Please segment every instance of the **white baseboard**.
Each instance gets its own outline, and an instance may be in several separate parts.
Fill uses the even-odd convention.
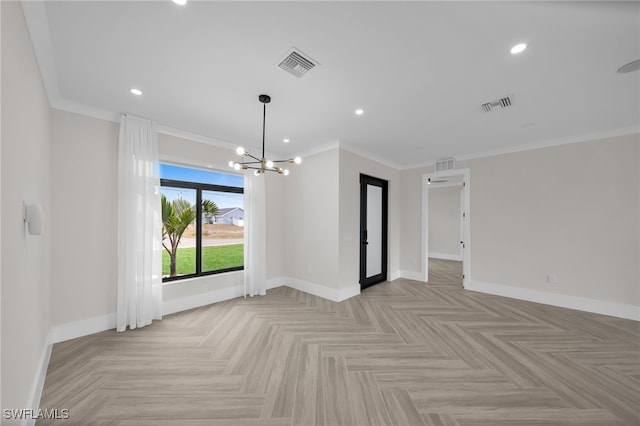
[[[490,283],[475,281],[469,281],[466,290],[474,291],[506,297],[561,307],[633,320],[640,321],[640,307],[631,305],[609,302],[592,299],[535,290],[508,286],[499,284]]]
[[[432,258],[445,260],[462,261],[463,259],[462,255],[461,254],[457,254],[437,253],[429,252],[429,258]]]
[[[212,291],[206,292],[169,300],[163,300],[162,312],[163,316],[219,302],[243,296],[243,286],[230,286]]]
[[[116,328],[116,313],[109,314],[53,326],[50,333],[49,342],[51,344]],[[216,290],[163,301],[162,310],[162,316],[167,315],[243,296],[243,287],[235,285],[226,287]],[[325,286],[287,277],[278,277],[267,280],[265,289],[269,289],[285,285],[295,289],[338,302],[345,300],[360,293],[360,285],[355,285],[341,289],[332,289]]]
[[[31,388],[29,400],[31,404],[30,408],[36,412],[39,408],[41,396],[45,381],[46,374],[52,351],[52,344],[46,342],[38,365],[38,369],[34,378],[34,381]],[[35,425],[35,418],[23,420],[21,424],[25,426],[30,426]]]
[[[397,279],[402,278],[401,271],[391,271],[390,273],[389,271],[388,279],[387,281],[391,282],[396,280]]]
[[[422,272],[417,271],[413,271],[399,270],[397,278],[402,278],[411,280],[424,282],[424,273]]]
[[[108,314],[57,325],[51,327],[50,338],[50,343],[56,343],[84,336],[116,328],[116,312]]]
[[[340,302],[361,293],[360,292],[360,285],[353,285],[343,289],[333,289],[319,284],[313,283],[298,279],[289,277],[283,277],[282,279],[285,285],[294,289],[333,301]]]
[[[340,302],[348,299],[355,296],[359,295],[361,291],[361,289],[360,285],[354,285],[338,290],[338,299],[334,301]]]
[[[272,278],[267,280],[266,284],[266,288],[267,290],[285,285],[285,278],[283,277],[278,277],[276,278]]]

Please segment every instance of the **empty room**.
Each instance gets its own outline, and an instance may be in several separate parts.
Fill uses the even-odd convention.
[[[636,425],[640,423],[640,2],[590,1],[58,1],[0,1],[0,239],[0,425],[227,426]]]

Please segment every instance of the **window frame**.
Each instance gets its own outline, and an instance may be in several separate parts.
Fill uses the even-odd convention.
[[[160,189],[167,187],[193,189],[196,191],[196,236],[196,272],[192,274],[179,275],[174,277],[162,277],[162,284],[180,280],[205,276],[215,275],[223,273],[244,270],[244,259],[242,266],[233,267],[210,271],[202,271],[202,191],[211,191],[237,193],[244,194],[244,187],[235,187],[213,184],[211,184],[165,179],[160,178]]]

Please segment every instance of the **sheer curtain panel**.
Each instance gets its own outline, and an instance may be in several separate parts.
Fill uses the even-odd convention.
[[[124,331],[128,327],[132,329],[150,324],[155,319],[161,319],[162,287],[162,228],[157,136],[155,124],[149,121],[130,116],[123,116],[120,124],[118,174],[118,278],[116,331]]]
[[[256,176],[249,172],[245,177],[244,201],[245,207],[244,225],[245,229],[244,262],[244,295],[266,295],[266,191],[265,175]]]

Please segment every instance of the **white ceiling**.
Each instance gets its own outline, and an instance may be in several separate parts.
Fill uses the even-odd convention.
[[[403,169],[444,157],[468,158],[472,156],[639,131],[640,73],[617,74],[617,68],[640,57],[640,2],[241,2],[190,1],[184,8],[168,1],[147,2],[112,1],[23,2],[23,8],[52,106],[97,115],[125,112],[153,119],[163,125],[233,144],[260,146],[263,108],[256,97],[263,92],[273,97],[267,109],[267,149],[284,155],[303,154],[337,144]],[[322,64],[299,80],[277,67],[277,63],[294,46]],[[485,114],[480,104],[513,94],[513,107]],[[521,41],[530,45],[522,54],[511,55],[510,48]],[[131,86],[144,90],[139,98],[129,93]],[[356,107],[366,110],[363,116],[354,115]]]

